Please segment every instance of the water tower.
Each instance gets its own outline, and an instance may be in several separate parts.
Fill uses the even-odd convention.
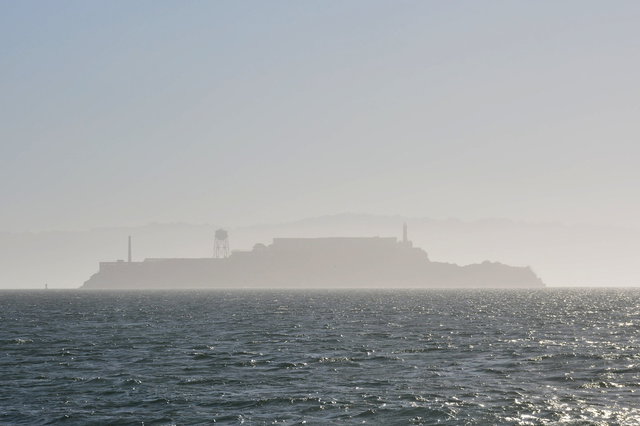
[[[214,250],[214,258],[227,258],[230,252],[229,248],[229,244],[228,233],[225,229],[219,229],[215,231]]]

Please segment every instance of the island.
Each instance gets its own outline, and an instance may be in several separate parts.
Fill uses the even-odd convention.
[[[135,263],[131,258],[131,239],[129,238],[129,261],[100,262],[98,271],[85,282],[82,289],[226,289],[275,288],[299,289],[372,288],[529,288],[544,287],[542,280],[528,267],[515,267],[496,262],[486,262],[462,266],[456,264],[431,261],[425,251],[413,245],[408,239],[405,224],[402,239],[390,237],[275,238],[270,245],[256,244],[251,251],[228,251],[227,232],[219,229],[216,233],[215,256],[207,258],[148,258]]]

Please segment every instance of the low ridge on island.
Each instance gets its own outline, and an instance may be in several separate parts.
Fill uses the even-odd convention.
[[[320,238],[275,238],[271,245],[256,244],[252,251],[229,251],[227,231],[217,230],[213,258],[153,258],[134,263],[131,258],[131,237],[129,237],[129,261],[101,262],[97,273],[84,283],[82,288],[91,289],[185,289],[208,288],[222,289],[245,288],[444,288],[511,288],[544,287],[543,281],[528,267],[518,267],[492,262],[462,266],[450,263],[432,262],[425,251],[414,246],[407,238],[407,229],[405,223],[401,242],[394,238],[368,237],[360,238],[342,237]]]

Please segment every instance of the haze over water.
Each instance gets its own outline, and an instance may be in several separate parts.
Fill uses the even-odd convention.
[[[112,421],[151,424],[186,424],[219,422],[225,424],[329,424],[515,424],[638,424],[640,417],[636,394],[640,386],[640,291],[635,289],[549,289],[541,290],[390,291],[240,292],[3,292],[0,301],[0,424],[102,424]]]
[[[0,231],[68,230],[174,222],[244,225],[281,222],[344,211],[472,220],[495,217],[529,221],[559,221],[640,227],[638,122],[640,3],[630,0],[607,2],[587,0],[508,2],[494,0],[445,2],[402,0],[364,0],[317,2],[283,1],[188,1],[142,0],[133,2],[39,1],[0,1],[0,197]]]
[[[629,287],[640,286],[639,108],[640,90],[640,2],[632,0],[494,1],[351,0],[347,1],[248,0],[0,1],[0,424],[203,424],[332,424],[640,424],[636,392],[640,389],[640,291]],[[229,231],[230,250],[262,250],[276,237],[398,237],[402,222],[409,222],[410,239],[434,261],[464,265],[489,261],[530,268],[549,286],[605,286],[609,289],[471,290],[389,290],[399,283],[389,279],[387,291],[219,291],[125,292],[60,290],[77,288],[98,270],[98,262],[156,272],[159,258],[182,258],[181,264],[214,264],[213,232],[221,227]],[[192,285],[176,274],[175,289]],[[133,256],[125,250],[127,236],[133,236]]]

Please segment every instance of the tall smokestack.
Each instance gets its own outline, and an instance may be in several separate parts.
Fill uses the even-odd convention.
[[[405,223],[407,222],[403,223],[403,243],[407,243],[408,241],[407,228],[407,224]]]
[[[132,261],[132,249],[131,240],[131,236],[129,236],[128,239],[128,262],[131,263]]]

